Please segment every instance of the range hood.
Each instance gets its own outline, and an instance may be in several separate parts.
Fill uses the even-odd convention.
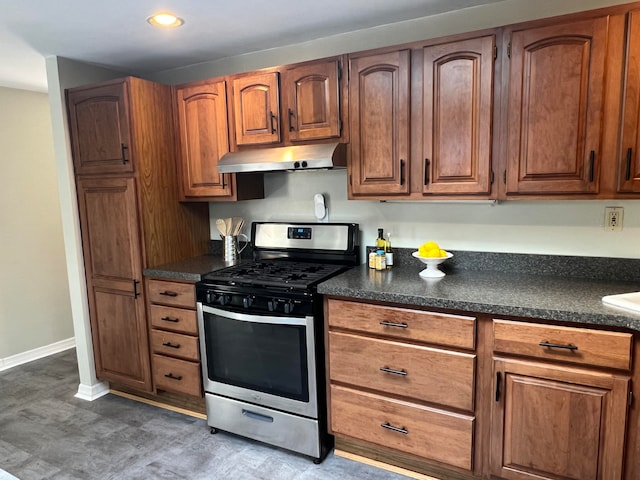
[[[255,149],[239,152],[226,153],[219,161],[217,170],[221,173],[240,173],[270,171],[295,170],[323,169],[341,167],[346,167],[346,143],[323,143],[319,144]]]

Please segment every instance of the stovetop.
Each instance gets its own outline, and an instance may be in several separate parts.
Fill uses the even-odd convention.
[[[345,265],[291,261],[281,260],[283,261],[258,261],[239,264],[205,274],[202,278],[202,282],[211,285],[220,284],[225,285],[279,287],[285,287],[303,290],[308,290],[322,281],[331,277],[347,269]]]

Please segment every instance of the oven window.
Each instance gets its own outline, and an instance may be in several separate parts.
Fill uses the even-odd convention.
[[[242,321],[205,313],[204,318],[208,375],[211,380],[305,402],[309,401],[308,373],[305,325],[284,325]]]

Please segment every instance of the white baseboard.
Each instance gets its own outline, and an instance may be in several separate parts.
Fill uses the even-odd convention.
[[[110,386],[108,382],[99,382],[98,384],[92,385],[79,384],[78,392],[74,395],[75,397],[83,400],[92,401],[105,395],[110,392]]]
[[[0,372],[16,366],[20,365],[57,353],[76,347],[75,339],[74,337],[58,342],[31,350],[17,354],[4,358],[0,358]]]

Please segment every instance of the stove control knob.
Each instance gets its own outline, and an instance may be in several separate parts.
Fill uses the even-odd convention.
[[[294,307],[294,303],[291,301],[287,301],[289,302],[284,303],[284,312],[285,314],[289,314],[293,312]]]
[[[205,303],[210,304],[214,303],[215,302],[217,297],[214,291],[206,291],[205,296]]]
[[[229,304],[231,300],[231,298],[230,296],[225,294],[221,294],[218,299],[218,303],[223,306]]]
[[[269,311],[272,312],[277,310],[278,302],[279,301],[275,298],[274,298],[267,301],[267,306]]]
[[[249,296],[245,296],[247,297],[243,297],[243,307],[245,308],[249,308],[253,303],[253,297]]]

